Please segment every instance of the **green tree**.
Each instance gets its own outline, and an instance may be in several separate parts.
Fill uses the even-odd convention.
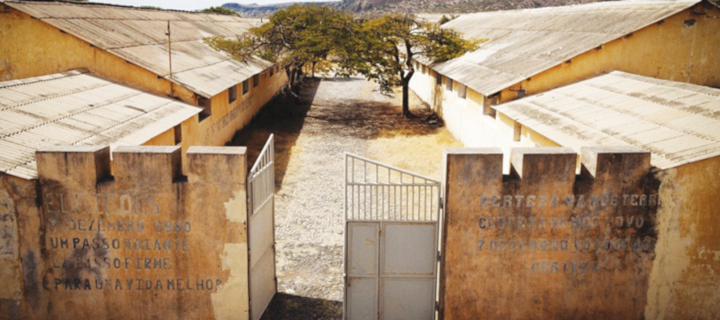
[[[449,17],[445,15],[442,15],[438,22],[438,25],[442,25],[457,18],[458,16],[459,15],[451,14]]]
[[[226,8],[220,7],[210,7],[205,9],[201,10],[202,13],[212,13],[224,15],[239,15],[234,11]]]
[[[220,37],[205,38],[205,42],[215,49],[225,51],[240,61],[246,61],[256,56],[275,63],[284,68],[289,78],[288,84],[291,91],[296,95],[302,75],[302,67],[306,65],[312,65],[313,69],[317,63],[324,61],[333,54],[337,47],[336,43],[347,37],[346,33],[354,22],[351,16],[332,7],[313,5],[292,5],[292,6],[276,11],[267,22],[236,39],[228,39]]]
[[[388,14],[381,17],[360,22],[354,32],[358,35],[357,40],[348,42],[349,47],[344,50],[343,68],[348,72],[356,71],[377,82],[384,94],[391,95],[395,87],[402,86],[402,100],[403,116],[408,117],[412,116],[409,110],[409,83],[414,73],[413,60],[422,57],[430,63],[436,63],[446,61],[460,56],[469,51],[475,50],[483,40],[466,40],[458,33],[451,29],[440,28],[437,24],[423,22],[412,15]]]

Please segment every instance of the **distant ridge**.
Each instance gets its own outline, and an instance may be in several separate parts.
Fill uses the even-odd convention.
[[[294,4],[309,5],[313,4],[320,5],[336,6],[341,7],[343,3],[340,1],[329,1],[325,2],[293,2],[273,4],[266,5],[250,4],[247,5],[235,3],[224,3],[221,7],[238,12],[242,17],[264,17],[272,15],[276,11]]]
[[[484,11],[491,11],[520,9],[544,7],[561,6],[613,0],[343,0],[343,7],[352,11],[361,12],[374,11],[403,13],[407,12],[414,13],[468,13]]]
[[[303,5],[313,4],[334,6],[355,12],[372,13],[382,13],[386,12],[401,13],[467,13],[483,11],[492,11],[569,5],[614,0],[341,0],[343,1],[313,2],[296,2]],[[291,2],[268,5],[259,5],[255,4],[245,5],[234,3],[226,3],[221,7],[233,10],[246,17],[265,17],[282,8],[295,4]]]

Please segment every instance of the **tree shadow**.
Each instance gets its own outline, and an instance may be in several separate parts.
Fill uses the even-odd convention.
[[[322,96],[319,102],[315,100],[321,82],[342,83],[357,81],[366,82],[363,78],[352,78],[339,77],[320,79],[305,79],[298,103],[294,97],[278,97],[262,109],[249,124],[235,134],[229,145],[238,146],[247,146],[248,165],[250,169],[270,134],[275,134],[275,155],[276,185],[282,185],[292,150],[302,130],[303,134],[349,137],[368,140],[399,135],[414,136],[432,134],[436,133],[443,123],[428,123],[428,119],[432,117],[433,112],[427,108],[415,107],[411,111],[416,115],[410,118],[402,118],[400,105],[395,100],[382,96],[375,92],[365,99],[344,99],[345,92],[331,92],[329,97]]]
[[[278,96],[260,110],[250,123],[235,133],[229,145],[236,146],[247,146],[247,153],[248,169],[251,168],[270,135],[274,133],[275,141],[275,160],[276,184],[281,186],[290,157],[290,149],[294,146],[303,127],[305,117],[309,110],[317,91],[320,80],[304,82],[301,92],[299,102],[293,97],[288,95]]]
[[[320,319],[342,319],[342,313],[343,303],[339,301],[311,298],[298,296],[282,293],[277,293],[272,300],[262,317],[261,320],[297,320]]]
[[[315,104],[306,116],[306,127],[313,129],[321,130],[325,134],[343,136],[348,136],[361,139],[375,139],[381,137],[390,137],[398,135],[424,135],[437,133],[441,125],[428,125],[426,119],[432,115],[432,111],[420,109],[412,109],[414,116],[410,118],[402,118],[401,109],[398,105],[390,102],[363,100],[345,100],[341,103],[334,103],[327,105]],[[308,133],[308,128],[304,130]]]

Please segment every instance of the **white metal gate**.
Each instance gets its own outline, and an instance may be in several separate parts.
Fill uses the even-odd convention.
[[[348,320],[386,319],[401,320],[430,320],[435,318],[438,250],[438,221],[441,205],[441,182],[352,154],[345,154],[345,277],[344,318]]]
[[[255,320],[260,318],[277,291],[277,284],[275,270],[274,199],[275,189],[274,148],[274,136],[271,134],[248,175],[247,187],[248,193],[248,233],[249,279],[250,319]]]

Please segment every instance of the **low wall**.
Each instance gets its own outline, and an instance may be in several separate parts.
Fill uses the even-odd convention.
[[[37,152],[39,178],[37,190],[38,211],[16,209],[13,213],[19,221],[16,246],[21,263],[22,300],[12,314],[4,313],[2,317],[29,319],[63,318],[76,319],[246,319],[248,315],[248,289],[245,176],[247,171],[245,148],[191,147],[187,153],[187,175],[181,175],[181,147],[119,147],[113,153],[112,176],[109,147],[74,146],[70,147],[54,147]]]
[[[658,195],[658,182],[650,172],[650,153],[628,148],[585,148],[581,154],[582,172],[576,176],[577,154],[570,148],[518,148],[511,151],[511,174],[504,176],[502,172],[503,153],[499,148],[485,149],[454,149],[446,151],[446,209],[441,279],[441,306],[444,319],[636,319],[644,317],[651,270],[655,259],[657,211],[662,202]]]

